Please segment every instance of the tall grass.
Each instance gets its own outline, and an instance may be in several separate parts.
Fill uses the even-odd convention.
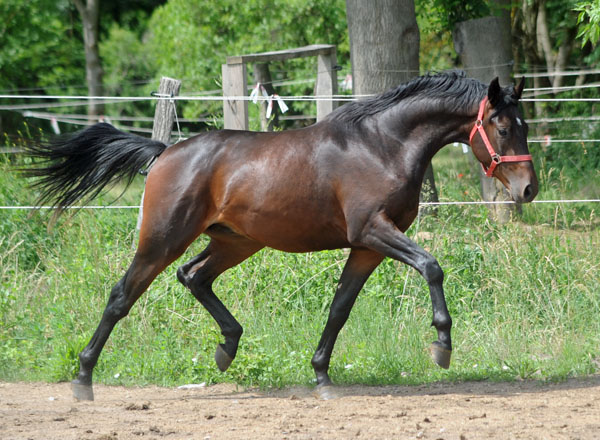
[[[435,331],[430,325],[431,309],[427,286],[414,270],[386,258],[366,284],[333,352],[331,375],[337,383],[419,383],[441,380],[540,378],[550,380],[594,373],[600,365],[600,235],[595,205],[527,205],[518,221],[502,225],[489,222],[485,207],[439,207],[437,215],[420,217],[407,233],[437,257],[445,273],[445,292],[454,323],[453,365],[447,372],[434,366],[425,349],[435,338]],[[341,250],[298,255],[265,250],[219,277],[214,289],[245,329],[237,359],[226,373],[219,373],[212,358],[221,333],[209,315],[176,279],[176,267],[202,250],[208,241],[202,237],[154,282],[112,334],[95,371],[95,381],[113,384],[179,384],[189,382],[233,382],[245,385],[276,386],[313,383],[310,360],[326,320],[328,308],[347,253]],[[47,231],[48,214],[0,210],[0,380],[70,381],[78,370],[77,353],[84,347],[98,323],[110,290],[127,268],[134,251],[136,210],[83,210]],[[437,183],[442,200],[478,199],[478,183],[470,161],[450,146],[436,157]],[[0,163],[0,205],[31,204],[35,197],[14,174],[14,163]],[[537,164],[542,185],[541,199],[573,195],[587,186],[541,164]],[[126,194],[123,203],[138,204],[143,182],[139,181]],[[99,202],[110,201],[113,194],[107,194]]]

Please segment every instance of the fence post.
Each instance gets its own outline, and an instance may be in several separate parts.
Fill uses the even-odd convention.
[[[170,142],[172,128],[175,117],[175,100],[159,99],[156,104],[152,135],[152,139],[159,141],[168,145]],[[162,77],[159,84],[158,95],[161,96],[165,95],[173,97],[178,95],[181,85],[181,81],[179,80],[166,77]],[[145,188],[141,200],[136,229],[139,230],[141,226],[143,214],[143,201],[145,192]]]
[[[247,80],[246,75],[247,71],[245,62],[240,63],[222,64],[222,70],[223,92],[224,97],[231,96],[246,96],[247,92]],[[249,126],[248,117],[248,100],[229,100],[225,99],[223,102],[224,116],[224,128],[228,129],[243,130],[248,130]]]
[[[334,46],[328,55],[317,55],[317,72],[316,89],[315,94],[320,97],[323,96],[331,96],[337,94],[337,71],[333,69],[337,63],[336,50]],[[338,102],[331,100],[319,100],[317,103],[317,123],[336,108]]]
[[[268,96],[271,96],[275,94],[275,90],[272,83],[272,79],[268,63],[254,63],[253,66],[254,80],[256,84],[261,84],[264,88]],[[261,101],[260,104],[259,109],[261,124],[261,131],[273,131],[274,127],[278,127],[279,123],[278,117],[279,113],[277,105],[273,105],[272,113],[273,117],[271,121],[268,120],[266,116],[267,110],[267,101]],[[258,95],[261,95],[260,91]]]
[[[169,144],[171,135],[172,128],[175,117],[175,106],[174,101],[163,99],[159,99],[156,104],[152,135],[152,139],[168,144]],[[182,81],[166,77],[162,77],[160,83],[158,91],[159,96],[165,95],[172,96],[178,96]]]

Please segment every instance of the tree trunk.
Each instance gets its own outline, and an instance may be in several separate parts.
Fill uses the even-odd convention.
[[[363,0],[346,0],[348,27],[349,31],[353,80],[353,90],[355,94],[367,94],[380,93],[412,78],[419,74],[419,49],[420,37],[414,9],[414,0],[374,0],[367,2]]]
[[[519,40],[523,46],[523,52],[531,68],[544,63],[549,76],[538,80],[539,85],[545,86],[549,85],[553,87],[555,93],[563,83],[565,76],[553,76],[552,73],[565,70],[570,55],[577,43],[576,36],[577,30],[574,17],[572,21],[573,25],[565,27],[566,35],[562,40],[560,46],[556,49],[556,30],[550,28],[546,6],[548,0],[532,0],[523,2],[518,10],[517,8],[516,22],[521,28],[522,35],[519,35]],[[536,109],[536,117],[543,117],[544,113],[538,112],[542,108],[538,105]]]
[[[510,21],[507,22],[506,18],[491,16],[457,23],[453,33],[454,46],[461,59],[462,64],[468,76],[476,78],[487,84],[494,78],[498,76],[502,85],[508,85],[511,81],[512,61],[510,27]],[[476,166],[479,170],[483,200],[488,201],[499,201],[510,200],[510,196],[501,183],[496,179],[486,177],[480,166]],[[489,210],[492,218],[500,222],[506,222],[510,219],[513,206],[505,204],[491,205]]]
[[[349,32],[352,72],[353,94],[358,95],[378,94],[409,80],[419,74],[419,53],[420,37],[415,12],[414,0],[346,0],[347,19]],[[421,201],[437,201],[437,193],[433,176],[433,170],[430,164],[424,183],[424,189],[429,188],[428,194],[421,194]]]
[[[98,41],[99,43],[99,6],[100,0],[87,0],[85,5],[82,0],[72,0],[78,10],[82,20],[86,66],[86,80],[88,87],[88,96],[103,96],[103,91],[102,79],[103,74],[99,52]],[[94,100],[91,100],[88,109],[89,121],[97,122],[99,117],[104,113],[104,105]]]
[[[546,9],[546,0],[540,0],[538,8],[536,22],[536,38],[538,46],[538,52],[544,56],[546,63],[548,73],[560,72],[564,70],[567,64],[569,56],[575,43],[576,27],[571,27],[568,31],[567,36],[558,49],[558,51],[554,51],[553,45],[548,24],[548,19]],[[550,76],[549,78],[555,93],[559,87],[563,85],[564,76],[559,75],[557,76]]]

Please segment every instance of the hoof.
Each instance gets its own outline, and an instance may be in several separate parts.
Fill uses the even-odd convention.
[[[228,369],[231,364],[233,360],[225,351],[222,344],[218,344],[215,354],[215,361],[220,371],[224,372]]]
[[[314,391],[313,394],[317,399],[322,400],[329,400],[336,399],[340,396],[336,392],[333,386],[329,385],[323,385],[321,386],[317,386]]]
[[[74,381],[71,383],[73,395],[77,400],[88,401],[93,401],[94,399],[93,389],[92,385],[83,385]]]
[[[443,347],[438,341],[432,343],[430,347],[430,351],[433,361],[439,366],[445,369],[449,369],[452,350],[447,349]]]

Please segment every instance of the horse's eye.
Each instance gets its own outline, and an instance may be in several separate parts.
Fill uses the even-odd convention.
[[[498,131],[501,136],[506,136],[507,134],[507,130],[505,129],[499,129]]]

